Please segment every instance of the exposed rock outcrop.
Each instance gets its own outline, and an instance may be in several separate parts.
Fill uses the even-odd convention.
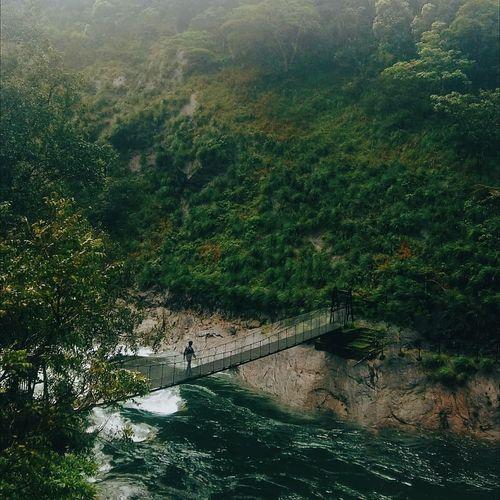
[[[196,110],[198,103],[198,95],[195,91],[190,95],[190,99],[189,102],[182,107],[180,111],[180,116],[192,117],[194,114]]]
[[[277,354],[269,359],[258,360],[239,368],[240,375],[249,385],[272,394],[281,401],[291,406],[332,410],[339,416],[373,428],[396,427],[411,429],[447,430],[492,440],[500,440],[500,377],[499,373],[486,375],[474,374],[462,387],[450,388],[430,381],[414,353],[408,350],[403,358],[391,351],[383,361],[377,359],[355,366],[355,361],[318,351],[308,345]]]
[[[202,351],[228,341],[228,337],[239,338],[249,330],[241,320],[227,320],[218,314],[204,315],[191,311],[174,311],[159,305],[149,308],[141,325],[137,328],[137,333],[143,343],[152,346],[155,351],[171,350],[181,352],[188,340],[193,340],[197,350]]]

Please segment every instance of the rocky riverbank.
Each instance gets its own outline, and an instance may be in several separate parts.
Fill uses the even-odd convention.
[[[298,407],[332,410],[336,415],[372,428],[395,427],[409,429],[447,430],[495,441],[500,441],[500,377],[498,373],[472,375],[464,385],[459,387],[449,387],[430,381],[415,352],[407,351],[403,357],[390,351],[384,360],[375,359],[355,366],[356,361],[317,351],[311,346],[304,346],[277,354],[269,359],[258,360],[239,368],[240,375],[250,386],[266,391],[287,404]]]
[[[238,367],[238,373],[244,382],[255,389],[267,392],[280,401],[295,408],[331,410],[340,417],[376,429],[390,426],[407,429],[445,430],[500,442],[500,375],[498,371],[489,374],[475,373],[460,387],[448,387],[430,380],[415,352],[406,349],[403,357],[398,349],[388,350],[384,360],[376,359],[361,363],[318,350],[312,345],[303,345]],[[143,341],[158,351],[169,350],[181,352],[187,340],[191,338],[199,352],[226,342],[230,338],[237,339],[259,325],[259,321],[228,320],[218,315],[203,315],[188,311],[173,311],[159,306],[150,308],[138,332]]]

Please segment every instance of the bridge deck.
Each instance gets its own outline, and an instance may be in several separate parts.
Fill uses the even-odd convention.
[[[231,340],[217,347],[198,353],[197,359],[193,361],[191,372],[187,371],[187,364],[180,355],[155,358],[142,358],[124,363],[124,368],[140,372],[146,376],[152,391],[174,386],[216,373],[223,371],[295,346],[342,328],[348,319],[348,310],[340,309],[333,311],[327,308],[277,323],[265,329],[272,333],[265,333],[264,329],[256,330],[241,338]]]

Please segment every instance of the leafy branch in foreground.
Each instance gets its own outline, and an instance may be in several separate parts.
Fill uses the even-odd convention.
[[[30,222],[26,218],[0,242],[0,400],[0,468],[10,461],[9,457],[20,457],[20,447],[35,447],[42,468],[54,466],[53,454],[83,451],[92,440],[85,433],[85,415],[96,404],[116,401],[128,395],[145,394],[148,386],[140,376],[115,367],[109,359],[132,332],[138,318],[123,301],[118,281],[120,266],[110,261],[103,236],[96,232],[67,199],[47,199],[47,219]],[[37,481],[31,480],[18,491],[34,487]],[[30,455],[29,467],[36,467],[34,455]],[[10,481],[23,478],[14,474]],[[71,494],[71,499],[80,496]]]

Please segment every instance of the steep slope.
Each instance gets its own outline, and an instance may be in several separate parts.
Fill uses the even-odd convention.
[[[394,117],[373,110],[371,92],[351,88],[350,79],[319,69],[309,76],[264,80],[248,71],[230,70],[205,78],[193,78],[183,87],[186,103],[196,91],[197,108],[192,116],[175,115],[150,144],[155,153],[155,167],[147,166],[116,181],[138,190],[129,197],[136,203],[127,219],[127,207],[122,207],[123,228],[137,227],[137,215],[146,229],[137,235],[144,270],[140,278],[144,286],[166,286],[180,300],[251,314],[283,314],[313,307],[326,301],[333,285],[352,288],[375,303],[375,314],[429,329],[452,322],[456,333],[471,328],[461,311],[477,307],[474,297],[481,297],[482,315],[494,314],[491,284],[497,271],[494,245],[496,189],[487,187],[495,183],[496,170],[480,169],[459,157],[446,140],[445,120],[436,115],[414,124],[393,123]]]
[[[59,48],[66,63],[81,70],[87,79],[88,125],[95,135],[118,150],[120,162],[108,171],[109,183],[95,204],[94,217],[121,243],[139,285],[167,289],[172,300],[251,315],[282,316],[327,302],[332,286],[350,287],[371,305],[364,313],[411,326],[430,336],[443,335],[484,344],[497,341],[499,267],[496,246],[499,230],[498,108],[498,21],[496,2],[491,0],[423,1],[417,0],[213,0],[41,1],[37,13],[29,2],[10,0],[4,10],[10,26],[3,36],[14,45],[33,33]]]

